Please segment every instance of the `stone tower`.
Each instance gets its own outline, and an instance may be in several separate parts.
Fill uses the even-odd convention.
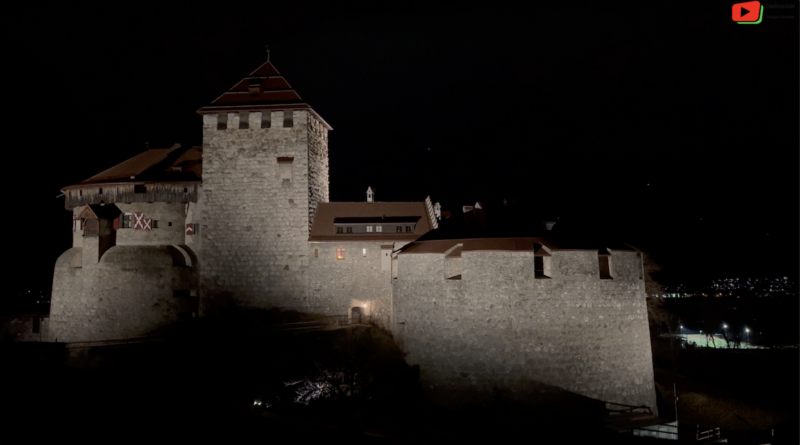
[[[199,232],[201,239],[201,313],[209,313],[227,304],[264,308],[276,307],[305,309],[308,277],[308,237],[318,203],[329,200],[327,131],[333,129],[303,101],[269,60],[211,103],[197,111],[203,116],[203,184],[199,199],[203,212],[203,222]]]

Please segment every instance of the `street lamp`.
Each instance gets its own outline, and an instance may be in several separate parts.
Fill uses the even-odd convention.
[[[749,346],[749,335],[750,331],[749,328],[745,328],[745,331],[747,335],[747,342]]]

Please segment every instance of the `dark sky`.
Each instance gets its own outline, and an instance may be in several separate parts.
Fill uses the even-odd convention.
[[[6,87],[12,112],[6,118],[7,170],[11,176],[10,221],[27,221],[9,231],[15,263],[9,272],[15,289],[48,287],[56,257],[71,245],[70,217],[57,197],[60,187],[83,180],[150,147],[201,144],[201,117],[194,113],[265,61],[264,44],[270,44],[273,63],[307,102],[335,128],[330,134],[331,200],[364,200],[367,185],[376,189],[378,200],[419,200],[428,195],[453,211],[479,200],[495,203],[517,195],[543,213],[595,225],[612,224],[632,241],[649,249],[674,271],[688,277],[798,274],[799,186],[798,9],[768,10],[760,25],[738,25],[731,21],[731,2],[638,3],[634,8],[596,2],[510,7],[469,8],[457,3],[441,6],[407,3],[361,7],[305,2],[265,2],[249,6],[236,2],[218,2],[202,8],[98,10],[73,4],[17,15],[15,37],[9,41]],[[768,18],[774,14],[796,16],[792,19]]]

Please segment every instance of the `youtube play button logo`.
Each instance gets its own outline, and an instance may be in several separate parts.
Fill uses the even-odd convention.
[[[732,10],[732,20],[740,24],[756,24],[760,23],[763,17],[763,7],[759,1],[750,1],[752,2],[738,3],[733,5]]]

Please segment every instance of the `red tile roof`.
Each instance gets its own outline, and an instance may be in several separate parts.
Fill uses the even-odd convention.
[[[274,109],[307,109],[311,112],[330,130],[332,129],[308,104],[303,101],[299,95],[280,74],[271,62],[267,61],[248,76],[237,83],[228,91],[224,93],[208,105],[198,110],[199,114],[217,113],[223,111],[256,111]]]
[[[202,147],[182,148],[178,143],[167,149],[150,149],[85,180],[75,186],[108,183],[172,182],[200,182],[202,177]]]
[[[309,241],[413,241],[432,229],[425,202],[329,202],[318,204],[310,236]],[[344,233],[336,233],[335,221],[346,218],[352,221],[377,221],[385,217],[388,223],[394,222],[398,218],[413,219],[417,220],[414,233],[379,232],[350,234]]]

